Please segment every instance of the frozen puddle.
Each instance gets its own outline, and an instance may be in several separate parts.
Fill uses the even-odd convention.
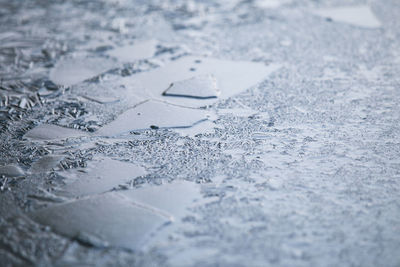
[[[76,84],[96,76],[112,68],[115,64],[110,60],[102,58],[93,58],[78,56],[80,57],[63,59],[57,63],[50,73],[50,79],[55,83],[59,85],[63,85],[68,86]]]
[[[207,119],[209,113],[205,110],[186,108],[168,104],[163,102],[150,100],[138,105],[135,107],[126,111],[120,115],[113,121],[99,129],[96,133],[102,136],[113,136],[126,133],[130,131],[147,129],[170,128],[175,128],[190,127],[198,123]]]
[[[1,176],[12,177],[19,177],[24,175],[24,171],[18,166],[13,164],[8,164],[10,165],[0,166],[0,178]]]
[[[30,214],[31,218],[40,223],[51,227],[55,232],[95,246],[110,246],[126,248],[132,250],[139,249],[152,232],[166,223],[171,222],[169,218],[129,201],[124,197],[116,193],[108,193],[85,199],[75,201],[53,206]]]
[[[28,131],[24,136],[26,138],[36,140],[53,140],[70,138],[75,137],[80,137],[87,136],[88,134],[82,131],[80,131],[73,129],[62,127],[56,125],[48,124],[42,124]]]
[[[120,185],[127,183],[129,180],[146,174],[146,172],[144,168],[135,164],[104,158],[99,158],[99,159],[89,162],[87,168],[76,169],[72,169],[64,172],[60,172],[60,175],[64,176],[66,185],[63,188],[63,194],[76,197],[84,196],[106,192],[118,187]]]
[[[55,232],[95,246],[109,246],[120,247],[134,250],[140,249],[149,238],[159,229],[165,225],[170,223],[176,218],[180,219],[184,217],[190,207],[201,195],[197,184],[184,181],[157,186],[147,186],[137,189],[106,193],[58,205],[31,213],[30,217],[39,223],[50,226]]]
[[[372,28],[372,29],[381,27],[381,23],[374,14],[369,6],[363,5],[359,6],[350,6],[344,7],[326,8],[314,10],[313,13],[319,16],[334,20],[335,21],[347,23],[352,25],[367,28]]]
[[[153,40],[149,40],[145,41],[142,41],[135,43],[132,45],[121,46],[109,51],[107,54],[112,57],[116,58],[117,60],[121,62],[126,63],[153,57],[154,53],[155,55],[156,49],[157,41]]]
[[[181,81],[173,82],[166,91],[163,92],[163,96],[183,97],[195,98],[200,99],[217,98],[220,94],[217,84],[216,78],[212,75],[202,75],[194,77],[189,79]]]
[[[246,90],[267,78],[269,74],[278,69],[280,65],[274,64],[268,65],[258,62],[234,61],[209,58],[201,58],[189,56],[179,59],[152,71],[139,73],[126,78],[133,81],[130,83],[136,85],[133,87],[142,88],[148,91],[152,98],[158,98],[179,105],[191,107],[200,107],[212,104],[221,99],[225,99],[235,95]],[[166,91],[170,93],[179,91],[179,95],[184,97],[167,97],[162,94]],[[205,95],[215,95],[219,98],[198,99]],[[218,88],[214,87],[214,82],[212,78],[205,79],[203,78],[211,75],[215,78]],[[219,88],[220,94],[216,93]],[[171,87],[172,83],[176,85]]]

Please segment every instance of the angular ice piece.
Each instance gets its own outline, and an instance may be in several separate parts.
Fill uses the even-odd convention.
[[[73,169],[60,173],[65,179],[66,186],[65,184],[63,195],[78,197],[102,193],[111,190],[121,184],[123,184],[136,177],[146,174],[146,172],[144,168],[135,164],[115,160],[107,158],[100,158],[90,162],[86,168],[78,169]]]
[[[217,86],[217,81],[214,76],[209,74],[210,75],[201,75],[190,78],[185,80],[173,82],[163,93],[164,96],[185,97],[201,99],[217,98],[221,93]]]
[[[15,177],[23,176],[24,175],[24,171],[18,166],[13,164],[8,164],[10,165],[0,166],[0,176]]]
[[[173,105],[159,101],[149,100],[133,108],[126,111],[120,115],[113,121],[98,130],[96,134],[103,136],[113,136],[129,132],[130,131],[147,129],[170,128],[175,128],[190,127],[197,123],[207,119],[207,110],[186,108]]]
[[[351,6],[328,8],[318,9],[311,12],[317,15],[323,17],[331,19],[334,21],[342,22],[361,27],[374,29],[382,26],[381,22],[377,18],[374,14],[369,6],[363,5],[358,6]]]
[[[80,57],[64,59],[57,63],[54,68],[50,72],[50,78],[55,84],[68,86],[76,84],[96,76],[107,70],[111,69],[115,64],[110,60],[102,58],[92,58],[84,57],[80,56]]]
[[[128,45],[120,47],[118,47],[108,52],[108,56],[109,55],[118,59],[119,61],[124,63],[131,62],[138,60],[149,58],[153,56],[156,50],[157,41],[153,40],[148,40],[144,41],[138,42],[132,45]]]
[[[35,140],[49,140],[64,139],[74,137],[78,137],[87,136],[88,134],[84,132],[73,129],[62,127],[56,125],[48,124],[42,124],[28,131],[23,137]]]
[[[39,173],[48,172],[52,170],[58,166],[60,162],[64,157],[65,156],[59,155],[46,155],[37,161],[33,163],[30,169],[28,170],[32,173]]]
[[[86,243],[107,245],[135,250],[140,248],[152,232],[163,225],[170,222],[170,218],[161,214],[131,202],[126,198],[116,193],[108,193],[93,197],[57,205],[28,214],[32,219],[42,224],[49,226],[56,232],[63,235]]]
[[[219,99],[225,99],[244,91],[264,80],[274,71],[278,69],[281,65],[275,64],[266,65],[265,63],[257,62],[235,61],[187,56],[179,59],[157,69],[147,72],[142,72],[125,78],[131,80],[132,90],[138,90],[135,88],[143,88],[153,96],[152,98],[160,98],[171,103],[192,107],[201,107],[215,103]],[[202,75],[212,75],[216,78],[221,95],[217,98],[203,99],[163,97],[162,95],[165,90],[172,83],[179,81],[187,80],[193,77],[197,77]]]
[[[137,189],[120,191],[120,193],[135,202],[150,207],[166,212],[176,218],[182,218],[186,213],[188,207],[201,197],[199,185],[195,183],[186,181],[177,181],[172,183],[155,186],[147,186]]]

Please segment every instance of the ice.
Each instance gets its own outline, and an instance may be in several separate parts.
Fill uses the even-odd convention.
[[[125,63],[148,58],[151,58],[154,54],[156,50],[157,41],[155,40],[147,40],[145,41],[140,41],[131,45],[127,45],[115,48],[115,49],[109,51],[108,54],[109,55],[116,58],[117,59],[121,62]]]
[[[219,126],[213,122],[208,120],[206,121],[204,121],[197,124],[192,127],[188,128],[178,128],[173,130],[183,136],[194,137],[199,134],[205,134],[212,133],[214,132],[216,128],[221,128],[221,126]]]
[[[60,163],[60,161],[65,157],[61,155],[47,155],[37,160],[39,161],[34,162],[29,170],[32,173],[38,173],[47,172],[52,170],[56,168]]]
[[[190,127],[199,122],[206,120],[209,112],[205,110],[186,108],[173,105],[158,101],[151,100],[143,103],[133,108],[126,111],[120,115],[113,121],[98,130],[96,134],[103,136],[113,136],[123,134],[131,131],[148,129],[167,128],[175,128]]]
[[[59,85],[70,86],[91,78],[96,76],[107,70],[111,69],[115,64],[111,60],[103,58],[94,58],[88,57],[78,56],[74,58],[67,58],[63,59],[56,64],[54,68],[50,72],[50,79],[55,83]]]
[[[8,164],[10,165],[0,166],[0,176],[13,177],[17,177],[22,176],[24,175],[24,171],[17,165],[13,164]]]
[[[165,96],[182,97],[186,97],[200,99],[217,98],[220,94],[217,84],[216,78],[212,75],[201,75],[199,76],[193,77],[189,79],[180,81],[173,82],[163,94]]]
[[[50,140],[63,139],[75,137],[80,137],[87,136],[88,134],[84,132],[73,129],[62,127],[56,125],[48,124],[42,124],[28,131],[23,137],[35,140]]]
[[[88,163],[86,168],[73,169],[58,173],[67,179],[63,181],[67,184],[62,189],[64,195],[78,197],[102,193],[113,189],[129,181],[129,180],[146,174],[146,172],[144,168],[136,164],[105,158],[98,158]]]
[[[165,184],[158,186],[146,186],[138,189],[121,191],[122,194],[133,201],[144,205],[150,207],[166,212],[176,218],[182,218],[187,212],[187,208],[194,203],[197,199],[201,198],[199,186],[195,183],[186,181],[178,181],[169,184]]]
[[[342,22],[361,27],[374,29],[382,26],[381,22],[378,19],[374,14],[369,6],[363,5],[358,6],[348,6],[328,8],[318,9],[313,11],[313,13],[319,16],[331,19],[334,21]]]
[[[264,80],[274,71],[278,69],[281,65],[275,64],[266,65],[265,63],[256,62],[224,60],[209,58],[187,56],[172,62],[152,71],[139,73],[128,78],[132,80],[136,87],[145,89],[155,98],[160,98],[174,104],[192,107],[201,107],[215,103],[219,99],[226,99],[246,90]],[[213,75],[218,83],[218,87],[221,92],[219,98],[203,99],[163,97],[163,92],[173,83],[184,81],[196,77],[204,75]]]
[[[288,0],[260,0],[256,1],[256,6],[260,8],[264,8],[266,9],[273,8],[277,8],[284,4],[288,3],[290,1]]]
[[[217,113],[221,115],[231,115],[239,117],[248,117],[254,115],[258,113],[258,111],[253,110],[249,108],[232,108],[228,109],[218,109]]]
[[[171,222],[169,218],[129,201],[116,193],[108,193],[89,198],[79,200],[57,205],[44,209],[29,214],[31,218],[40,223],[51,227],[55,232],[80,241],[84,243],[91,243],[91,245],[107,245],[135,250],[140,248],[152,232],[166,223]]]
[[[82,97],[88,100],[101,104],[108,104],[115,103],[119,101],[119,99],[114,97],[102,96],[101,95],[97,96],[87,95],[82,95]]]

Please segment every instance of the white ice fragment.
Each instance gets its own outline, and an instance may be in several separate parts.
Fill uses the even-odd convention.
[[[41,173],[48,172],[54,169],[58,166],[60,162],[64,157],[65,156],[59,155],[47,155],[37,160],[39,161],[34,162],[29,170],[32,173]]]
[[[87,136],[88,134],[82,131],[77,130],[58,126],[57,125],[47,124],[42,124],[28,131],[23,137],[35,140],[49,140],[64,139],[68,138],[77,137]]]
[[[106,158],[100,158],[90,162],[86,168],[78,169],[72,169],[61,173],[59,173],[67,179],[64,180],[66,184],[63,189],[65,195],[78,197],[102,193],[116,188],[134,178],[146,174],[146,172],[144,168],[138,165],[132,163],[124,162]]]
[[[206,110],[186,108],[173,105],[159,101],[149,100],[133,108],[126,111],[120,115],[113,121],[98,130],[96,134],[103,136],[113,136],[123,134],[130,131],[147,129],[168,128],[174,128],[191,127],[197,123],[207,119],[208,112]]]
[[[208,74],[209,75],[202,75],[196,76],[186,80],[178,81],[171,83],[169,87],[163,93],[164,96],[185,97],[201,99],[217,98],[221,93],[217,86],[217,82],[216,78],[212,75]]]
[[[115,58],[119,61],[125,63],[143,59],[150,58],[155,54],[157,42],[156,40],[145,40],[147,41],[142,41],[135,43],[132,45],[127,45],[115,48],[115,49],[108,51],[108,55],[109,55]]]
[[[139,88],[143,88],[153,97],[179,105],[191,107],[200,107],[210,105],[221,99],[226,99],[244,91],[264,80],[274,71],[281,66],[277,64],[267,64],[259,62],[235,61],[187,56],[171,62],[160,68],[147,72],[143,72],[127,77],[126,84],[130,79],[131,89],[136,91]],[[218,89],[222,92],[218,98],[202,99],[187,98],[181,97],[180,98],[166,97],[162,96],[163,92],[174,82],[186,80],[203,75],[213,75],[218,83]]]
[[[24,171],[18,166],[13,164],[8,164],[10,165],[0,166],[0,176],[15,177],[23,176],[24,175]]]
[[[130,249],[132,250],[139,249],[144,243],[151,233],[166,223],[170,222],[170,218],[129,201],[124,197],[116,193],[109,193],[96,196],[49,207],[29,214],[32,219],[42,224],[49,226],[57,233],[85,242],[96,241],[93,245],[99,244]],[[83,240],[82,237],[90,237]]]
[[[159,186],[147,186],[137,189],[120,191],[120,193],[135,202],[170,214],[176,218],[182,218],[187,212],[188,207],[201,197],[199,187],[196,183],[185,181],[179,181],[168,184],[164,184]]]
[[[363,5],[358,6],[348,6],[340,7],[326,8],[318,9],[311,12],[317,15],[330,19],[334,21],[342,22],[361,27],[374,29],[382,26],[381,22],[377,18],[374,14],[369,6]]]
[[[107,70],[111,69],[115,64],[111,61],[107,59],[103,58],[92,58],[80,56],[74,58],[69,58],[63,59],[56,64],[54,68],[50,72],[50,79],[56,84],[68,86],[76,84],[96,76]]]

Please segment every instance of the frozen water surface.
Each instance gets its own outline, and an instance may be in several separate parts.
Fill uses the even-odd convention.
[[[152,232],[164,224],[169,222],[169,218],[156,213],[132,202],[127,201],[126,199],[115,193],[109,193],[54,206],[31,213],[30,217],[36,221],[51,227],[55,231],[61,234],[75,239],[83,243],[98,246],[113,246],[135,250],[140,248]]]
[[[123,134],[131,131],[148,129],[169,128],[180,128],[189,127],[207,119],[209,112],[205,110],[185,108],[158,101],[150,100],[138,105],[135,107],[126,111],[120,115],[113,121],[98,130],[96,134],[103,136],[113,136]]]
[[[26,138],[34,140],[49,140],[64,139],[69,138],[86,136],[87,134],[85,132],[72,129],[55,125],[47,124],[41,124],[28,131],[24,136]]]
[[[146,172],[144,168],[135,164],[115,160],[106,158],[100,158],[89,162],[87,168],[68,170],[60,173],[61,176],[66,177],[64,181],[66,185],[62,187],[63,194],[70,196],[76,196],[76,197],[102,193],[113,189],[125,184],[130,180],[139,176],[146,174]]]
[[[133,62],[137,60],[140,60],[152,57],[156,51],[157,40],[148,40],[146,41],[139,41],[134,43],[134,44],[117,47],[109,51],[108,54],[109,55],[117,59],[118,59],[118,61],[126,63],[127,62]]]
[[[232,0],[70,1],[0,1],[0,266],[364,266],[398,267],[400,262],[400,144],[399,139],[400,7],[396,1],[290,0]]]
[[[331,19],[334,21],[347,23],[356,26],[374,29],[382,27],[382,25],[369,6],[346,6],[342,7],[337,7],[319,9],[312,12],[315,14],[329,19]]]
[[[220,91],[218,87],[216,78],[212,75],[204,75],[200,76],[193,77],[187,80],[173,82],[163,93],[164,96],[197,98],[200,99],[216,98],[220,95]]]
[[[72,58],[67,58],[60,60],[50,72],[50,79],[56,84],[68,86],[76,84],[100,74],[105,71],[111,69],[115,65],[112,61],[102,58],[96,58],[79,56]]]

